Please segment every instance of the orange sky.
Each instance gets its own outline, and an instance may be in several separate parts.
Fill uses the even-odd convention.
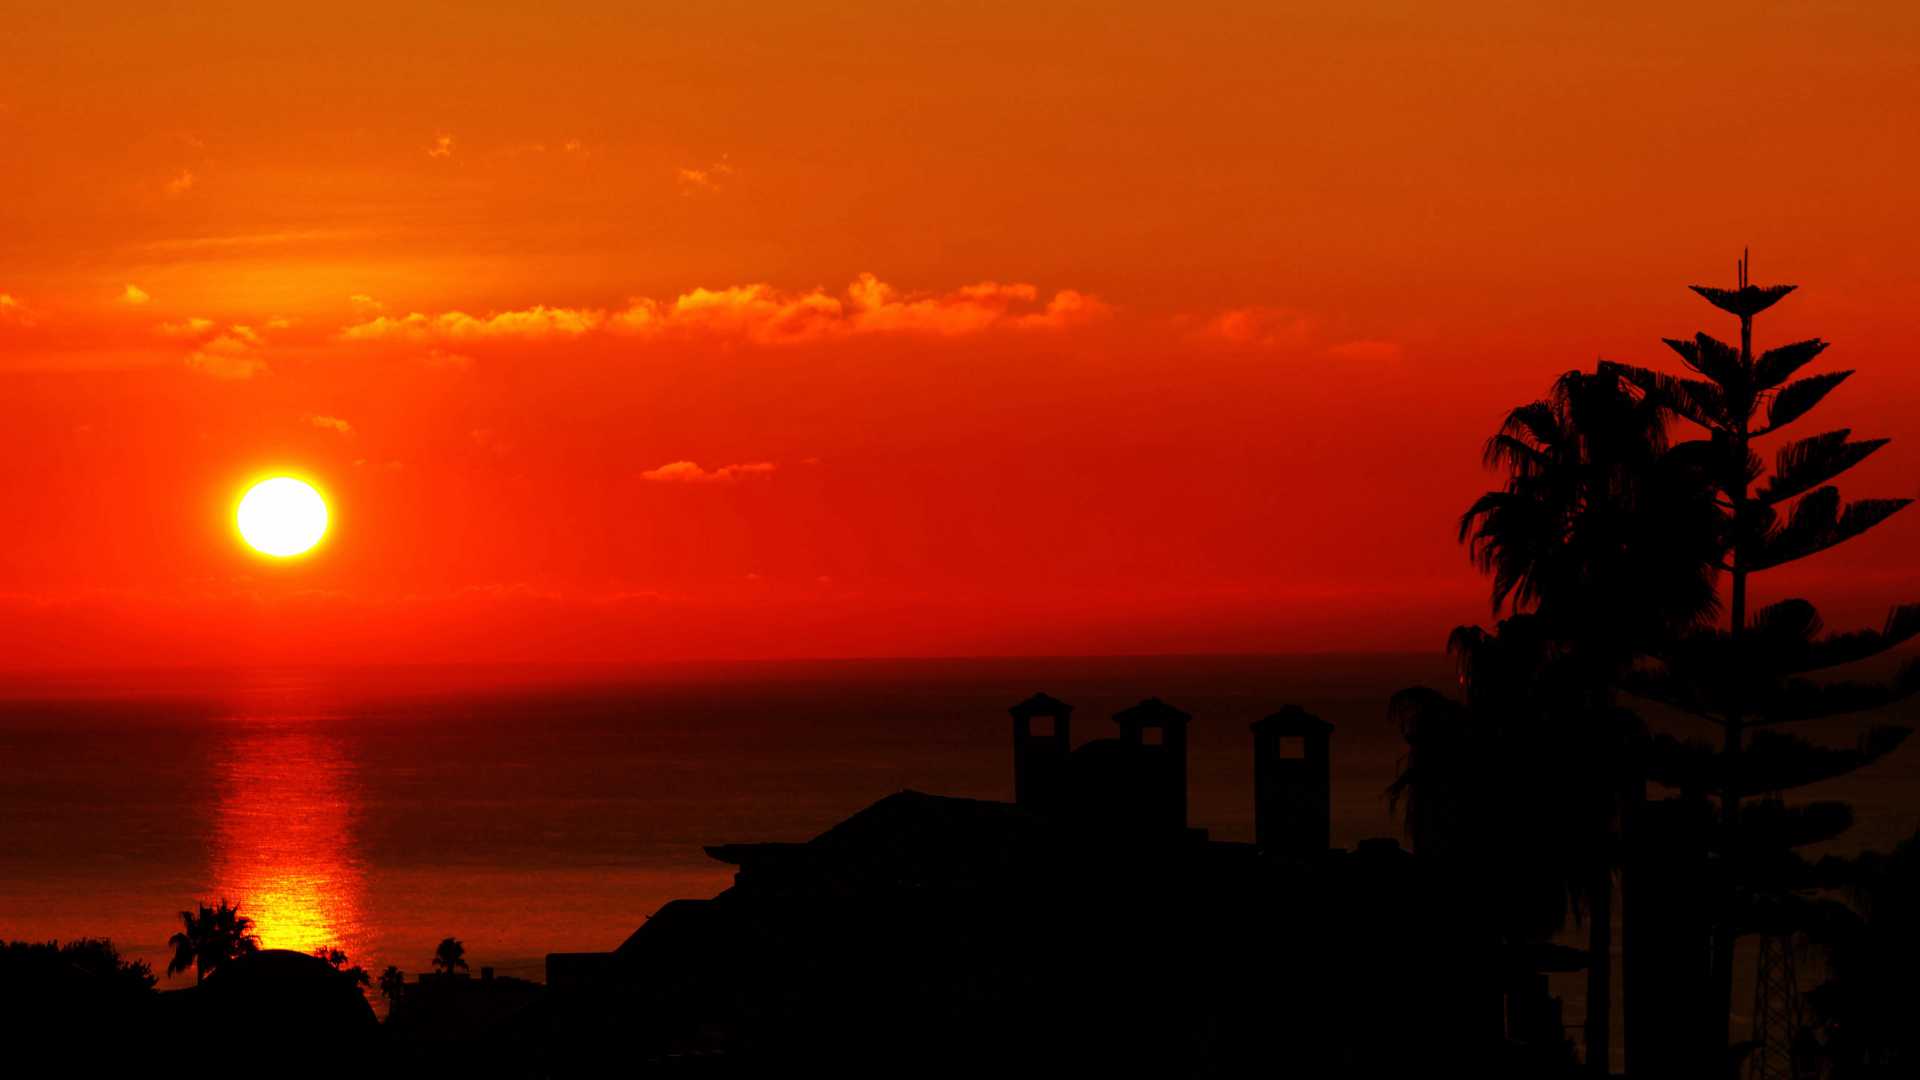
[[[0,667],[1438,647],[1452,622],[1483,616],[1482,585],[1451,538],[1455,516],[1484,484],[1477,448],[1507,408],[1598,356],[1668,365],[1658,337],[1732,329],[1683,285],[1730,282],[1740,246],[1753,244],[1757,279],[1804,286],[1759,326],[1763,343],[1821,334],[1837,344],[1823,362],[1862,370],[1814,419],[1899,441],[1850,475],[1852,494],[1920,495],[1920,373],[1911,360],[1920,242],[1920,10],[1909,4],[1616,4],[1548,15],[1539,4],[1140,4],[592,4],[330,4],[300,15],[257,4],[13,5],[0,46],[0,636]],[[226,514],[245,480],[276,467],[311,476],[331,498],[335,530],[314,558],[272,565],[240,549]],[[1840,615],[1920,595],[1919,521],[1898,520],[1760,590],[1804,585]]]

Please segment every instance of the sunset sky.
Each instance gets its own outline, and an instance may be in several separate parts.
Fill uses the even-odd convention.
[[[1457,515],[1489,481],[1477,454],[1506,409],[1599,357],[1677,367],[1659,338],[1736,329],[1683,286],[1731,283],[1741,246],[1752,244],[1755,280],[1803,287],[1758,324],[1761,345],[1820,335],[1836,343],[1820,364],[1860,370],[1808,423],[1897,439],[1842,484],[1851,495],[1919,496],[1920,6],[1907,3],[1028,3],[374,4],[6,4],[0,50],[0,669],[251,664],[1437,648],[1454,621],[1485,618],[1484,586],[1452,538]],[[1839,622],[1920,596],[1920,518],[1901,518],[1756,590],[1806,589]],[[276,564],[238,543],[231,508],[248,481],[283,470],[311,479],[330,502],[332,531],[312,556]]]

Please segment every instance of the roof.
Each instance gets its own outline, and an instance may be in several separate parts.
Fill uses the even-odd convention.
[[[1113,715],[1116,721],[1144,726],[1166,725],[1172,723],[1187,723],[1191,718],[1189,714],[1164,702],[1157,697],[1152,697]]]
[[[231,983],[242,980],[272,979],[270,980],[340,978],[342,974],[326,961],[310,954],[284,949],[263,949],[223,963],[208,975],[208,982]]]
[[[1063,716],[1072,712],[1073,706],[1052,697],[1042,692],[1037,692],[1029,698],[1011,707],[1009,711],[1014,717],[1045,716]]]
[[[770,871],[788,880],[796,873],[823,885],[869,887],[881,884],[923,886],[935,883],[975,882],[1004,874],[1009,866],[1042,859],[1055,839],[1052,829],[1032,812],[1010,803],[938,796],[907,790],[879,800],[806,843],[728,844],[705,848],[710,857],[742,867],[741,888],[760,871]]]
[[[1284,735],[1323,734],[1333,730],[1332,724],[1296,705],[1286,705],[1278,711],[1252,723],[1251,728],[1256,732],[1272,732]]]

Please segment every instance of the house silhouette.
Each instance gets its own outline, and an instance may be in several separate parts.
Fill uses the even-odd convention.
[[[1072,706],[1039,693],[1012,707],[1013,800],[996,801],[897,791],[805,842],[724,843],[705,850],[736,869],[733,885],[712,899],[668,902],[611,953],[549,955],[547,1006],[537,1018],[554,1075],[588,1075],[616,1059],[706,1075],[743,1075],[806,1064],[843,1075],[1102,1072],[1119,1075],[1232,1076],[1295,1069],[1302,1075],[1415,1075],[1446,1061],[1477,1066],[1487,1075],[1550,1075],[1571,1062],[1571,1047],[1542,972],[1577,967],[1578,953],[1548,945],[1505,948],[1475,932],[1474,904],[1389,837],[1342,850],[1329,846],[1332,726],[1294,705],[1252,724],[1255,842],[1218,841],[1187,821],[1187,751],[1192,717],[1155,698],[1116,713],[1112,736],[1072,744]]]

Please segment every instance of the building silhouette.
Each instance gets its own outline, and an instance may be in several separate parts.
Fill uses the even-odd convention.
[[[1013,799],[1003,802],[898,791],[805,842],[722,843],[705,850],[736,869],[733,885],[712,899],[668,902],[612,952],[548,956],[548,995],[530,1018],[552,1075],[591,1075],[611,1058],[692,1073],[742,1075],[775,1065],[829,1067],[841,1075],[1084,1072],[1168,1076],[1235,1076],[1292,1068],[1304,1075],[1413,1075],[1453,1061],[1490,1075],[1551,1075],[1572,1057],[1544,972],[1578,964],[1575,950],[1503,947],[1463,930],[1471,903],[1392,839],[1369,840],[1350,852],[1330,847],[1331,725],[1292,705],[1252,725],[1255,842],[1218,841],[1188,821],[1187,755],[1192,717],[1155,698],[1116,713],[1112,735],[1072,744],[1072,706],[1039,693],[1012,707]]]

